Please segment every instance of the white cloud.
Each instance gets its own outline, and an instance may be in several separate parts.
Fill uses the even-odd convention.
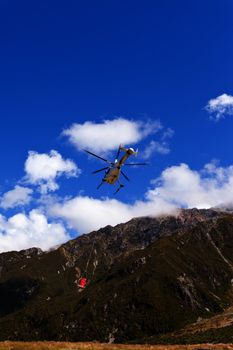
[[[206,164],[203,169],[199,171],[191,170],[188,165],[184,164],[177,166],[173,166],[168,168],[163,171],[160,178],[155,180],[155,188],[147,192],[147,199],[152,201],[160,199],[168,203],[173,203],[178,207],[187,207],[208,208],[220,205],[224,203],[229,203],[233,201],[233,165],[225,168],[216,166],[216,163],[212,162],[213,163]]]
[[[80,173],[80,169],[78,169],[74,162],[68,159],[64,160],[60,154],[56,150],[51,150],[49,154],[44,153],[40,154],[31,150],[25,163],[26,181],[27,182],[34,185],[39,185],[41,193],[46,193],[49,191],[53,191],[58,190],[59,186],[56,181],[56,178],[64,174],[67,177],[77,177]]]
[[[96,199],[85,196],[79,196],[61,203],[58,203],[50,207],[49,214],[53,216],[65,219],[70,226],[70,227],[75,229],[80,233],[86,233],[98,229],[107,225],[115,225],[129,220],[134,217],[149,215],[154,216],[167,213],[174,211],[174,206],[159,199],[158,201],[136,201],[132,206],[115,199]]]
[[[205,165],[200,171],[191,170],[187,164],[181,164],[177,166],[173,166],[166,169],[162,172],[161,176],[153,181],[154,187],[145,193],[145,200],[137,201],[132,204],[127,204],[115,199],[97,199],[85,196],[79,196],[72,199],[64,200],[63,203],[53,203],[49,209],[49,214],[63,219],[74,229],[81,233],[88,232],[110,224],[113,225],[127,221],[134,217],[143,216],[157,216],[163,214],[169,214],[176,213],[176,209],[181,207],[190,208],[194,207],[201,208],[208,208],[220,205],[224,203],[233,203],[233,165],[225,168],[217,166],[214,162]]]
[[[4,208],[2,209],[7,209],[17,207],[15,206],[25,205],[29,204],[32,198],[31,195],[33,191],[33,190],[27,187],[24,187],[16,185],[14,189],[7,192],[0,198],[0,207]]]
[[[132,121],[122,118],[117,118],[113,120],[106,120],[102,123],[86,122],[83,124],[73,124],[70,128],[63,131],[63,135],[68,136],[70,142],[79,150],[83,148],[97,152],[105,152],[109,151],[114,150],[118,147],[120,143],[126,145],[135,144],[149,135],[155,133],[162,128],[160,121],[147,122],[141,121]]]
[[[149,144],[144,150],[142,153],[142,158],[145,159],[149,159],[152,155],[156,153],[164,155],[169,153],[170,151],[170,149],[167,143],[168,142],[162,141],[163,142],[154,141],[152,140]]]
[[[70,239],[70,236],[67,234],[63,225],[59,223],[49,223],[44,215],[38,210],[32,210],[28,216],[24,214],[20,213],[13,216],[8,219],[1,215],[0,216],[0,252],[27,249],[31,247],[39,247],[43,250],[46,250],[59,244],[61,244]]]
[[[233,96],[229,95],[225,94],[223,94],[213,99],[209,100],[205,108],[212,116],[212,119],[218,121],[226,115],[233,115]]]
[[[62,200],[50,195],[51,200],[46,201],[46,205],[42,203],[42,207],[47,208],[47,215],[58,218],[66,222],[69,228],[74,229],[80,234],[89,232],[100,228],[107,225],[115,225],[129,220],[134,217],[145,216],[156,216],[165,214],[176,214],[176,209],[182,207],[190,208],[194,207],[201,208],[207,208],[232,203],[233,193],[233,165],[226,167],[219,167],[216,161],[207,164],[199,171],[193,170],[186,164],[181,164],[176,166],[172,166],[164,170],[159,178],[153,180],[151,189],[146,192],[144,200],[138,200],[131,204],[125,203],[119,200],[106,198],[98,199],[80,195],[72,199],[66,198]],[[66,233],[64,226],[61,223],[49,222],[41,210],[33,210],[27,215],[21,213],[13,216],[8,219],[0,214],[0,251],[17,250],[24,249],[35,246],[47,249],[51,247],[62,243],[71,237]]]
[[[162,139],[163,140],[168,139],[173,137],[174,133],[175,133],[173,129],[172,128],[168,128],[163,132]]]
[[[166,155],[166,154],[170,153],[170,149],[168,140],[172,138],[174,134],[174,130],[170,128],[168,128],[164,131],[163,132],[161,138],[157,141],[152,140],[147,146],[142,153],[142,158],[145,159],[149,159],[152,155],[157,153],[158,154]]]

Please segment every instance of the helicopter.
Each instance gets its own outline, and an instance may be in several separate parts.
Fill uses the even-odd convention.
[[[102,171],[105,171],[105,175],[103,177],[101,183],[98,185],[97,189],[99,189],[104,183],[113,184],[119,183],[119,187],[117,189],[114,194],[116,194],[120,189],[124,187],[124,185],[120,182],[119,178],[121,174],[122,174],[124,178],[128,181],[130,181],[126,174],[122,171],[122,166],[132,166],[149,165],[146,163],[125,163],[126,160],[132,155],[137,155],[138,151],[137,149],[136,151],[132,148],[127,148],[123,147],[120,143],[120,145],[117,152],[115,161],[113,162],[110,161],[85,149],[83,150],[87,153],[109,164],[109,165],[105,167],[92,172],[93,175]],[[118,160],[120,153],[121,152],[125,152],[125,154]]]

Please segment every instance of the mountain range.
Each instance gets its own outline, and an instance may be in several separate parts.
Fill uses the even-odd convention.
[[[232,342],[233,338],[233,212],[229,210],[215,208],[206,210],[190,209],[180,209],[174,216],[148,217],[136,218],[114,227],[108,226],[76,238],[46,253],[36,247],[18,252],[13,251],[0,254],[0,340],[20,340],[25,341],[48,340],[71,341],[93,341],[127,343],[174,343],[207,342]],[[86,288],[82,289],[78,287],[79,279],[82,275],[87,278]]]

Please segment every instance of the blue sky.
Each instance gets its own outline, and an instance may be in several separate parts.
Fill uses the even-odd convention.
[[[162,211],[172,210],[173,206],[196,207],[208,207],[231,201],[231,185],[233,181],[232,158],[233,140],[232,136],[233,92],[233,48],[231,44],[233,33],[233,4],[231,0],[161,1],[65,1],[31,1],[1,0],[0,5],[0,74],[1,78],[0,91],[0,157],[1,161],[0,184],[0,250],[18,249],[37,244],[45,249],[83,232],[127,220],[134,216],[158,214]],[[84,145],[110,158],[114,158],[114,144],[122,143],[122,138],[129,141],[126,145],[140,148],[137,161],[144,160],[146,155],[150,166],[125,170],[131,180],[117,196],[113,196],[114,188],[107,185],[96,191],[102,175],[91,175],[91,171],[102,167],[102,163],[89,157],[80,150]],[[76,134],[76,141],[72,143],[67,134],[68,130],[72,134],[75,124],[84,135],[82,145],[80,133]],[[106,126],[116,131],[113,144],[102,131]],[[46,176],[42,163],[47,168],[52,161],[54,165],[53,172]],[[99,124],[101,129],[91,148],[92,134]],[[40,231],[35,231],[39,220],[43,221]],[[26,169],[26,160],[33,166]],[[147,124],[149,132],[144,132]],[[90,220],[90,211],[94,215]],[[47,242],[43,247],[42,240]]]

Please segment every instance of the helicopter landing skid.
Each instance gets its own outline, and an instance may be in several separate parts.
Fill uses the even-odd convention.
[[[114,195],[120,191],[120,189],[124,187],[124,185],[120,183],[120,185],[116,191],[115,190]]]

